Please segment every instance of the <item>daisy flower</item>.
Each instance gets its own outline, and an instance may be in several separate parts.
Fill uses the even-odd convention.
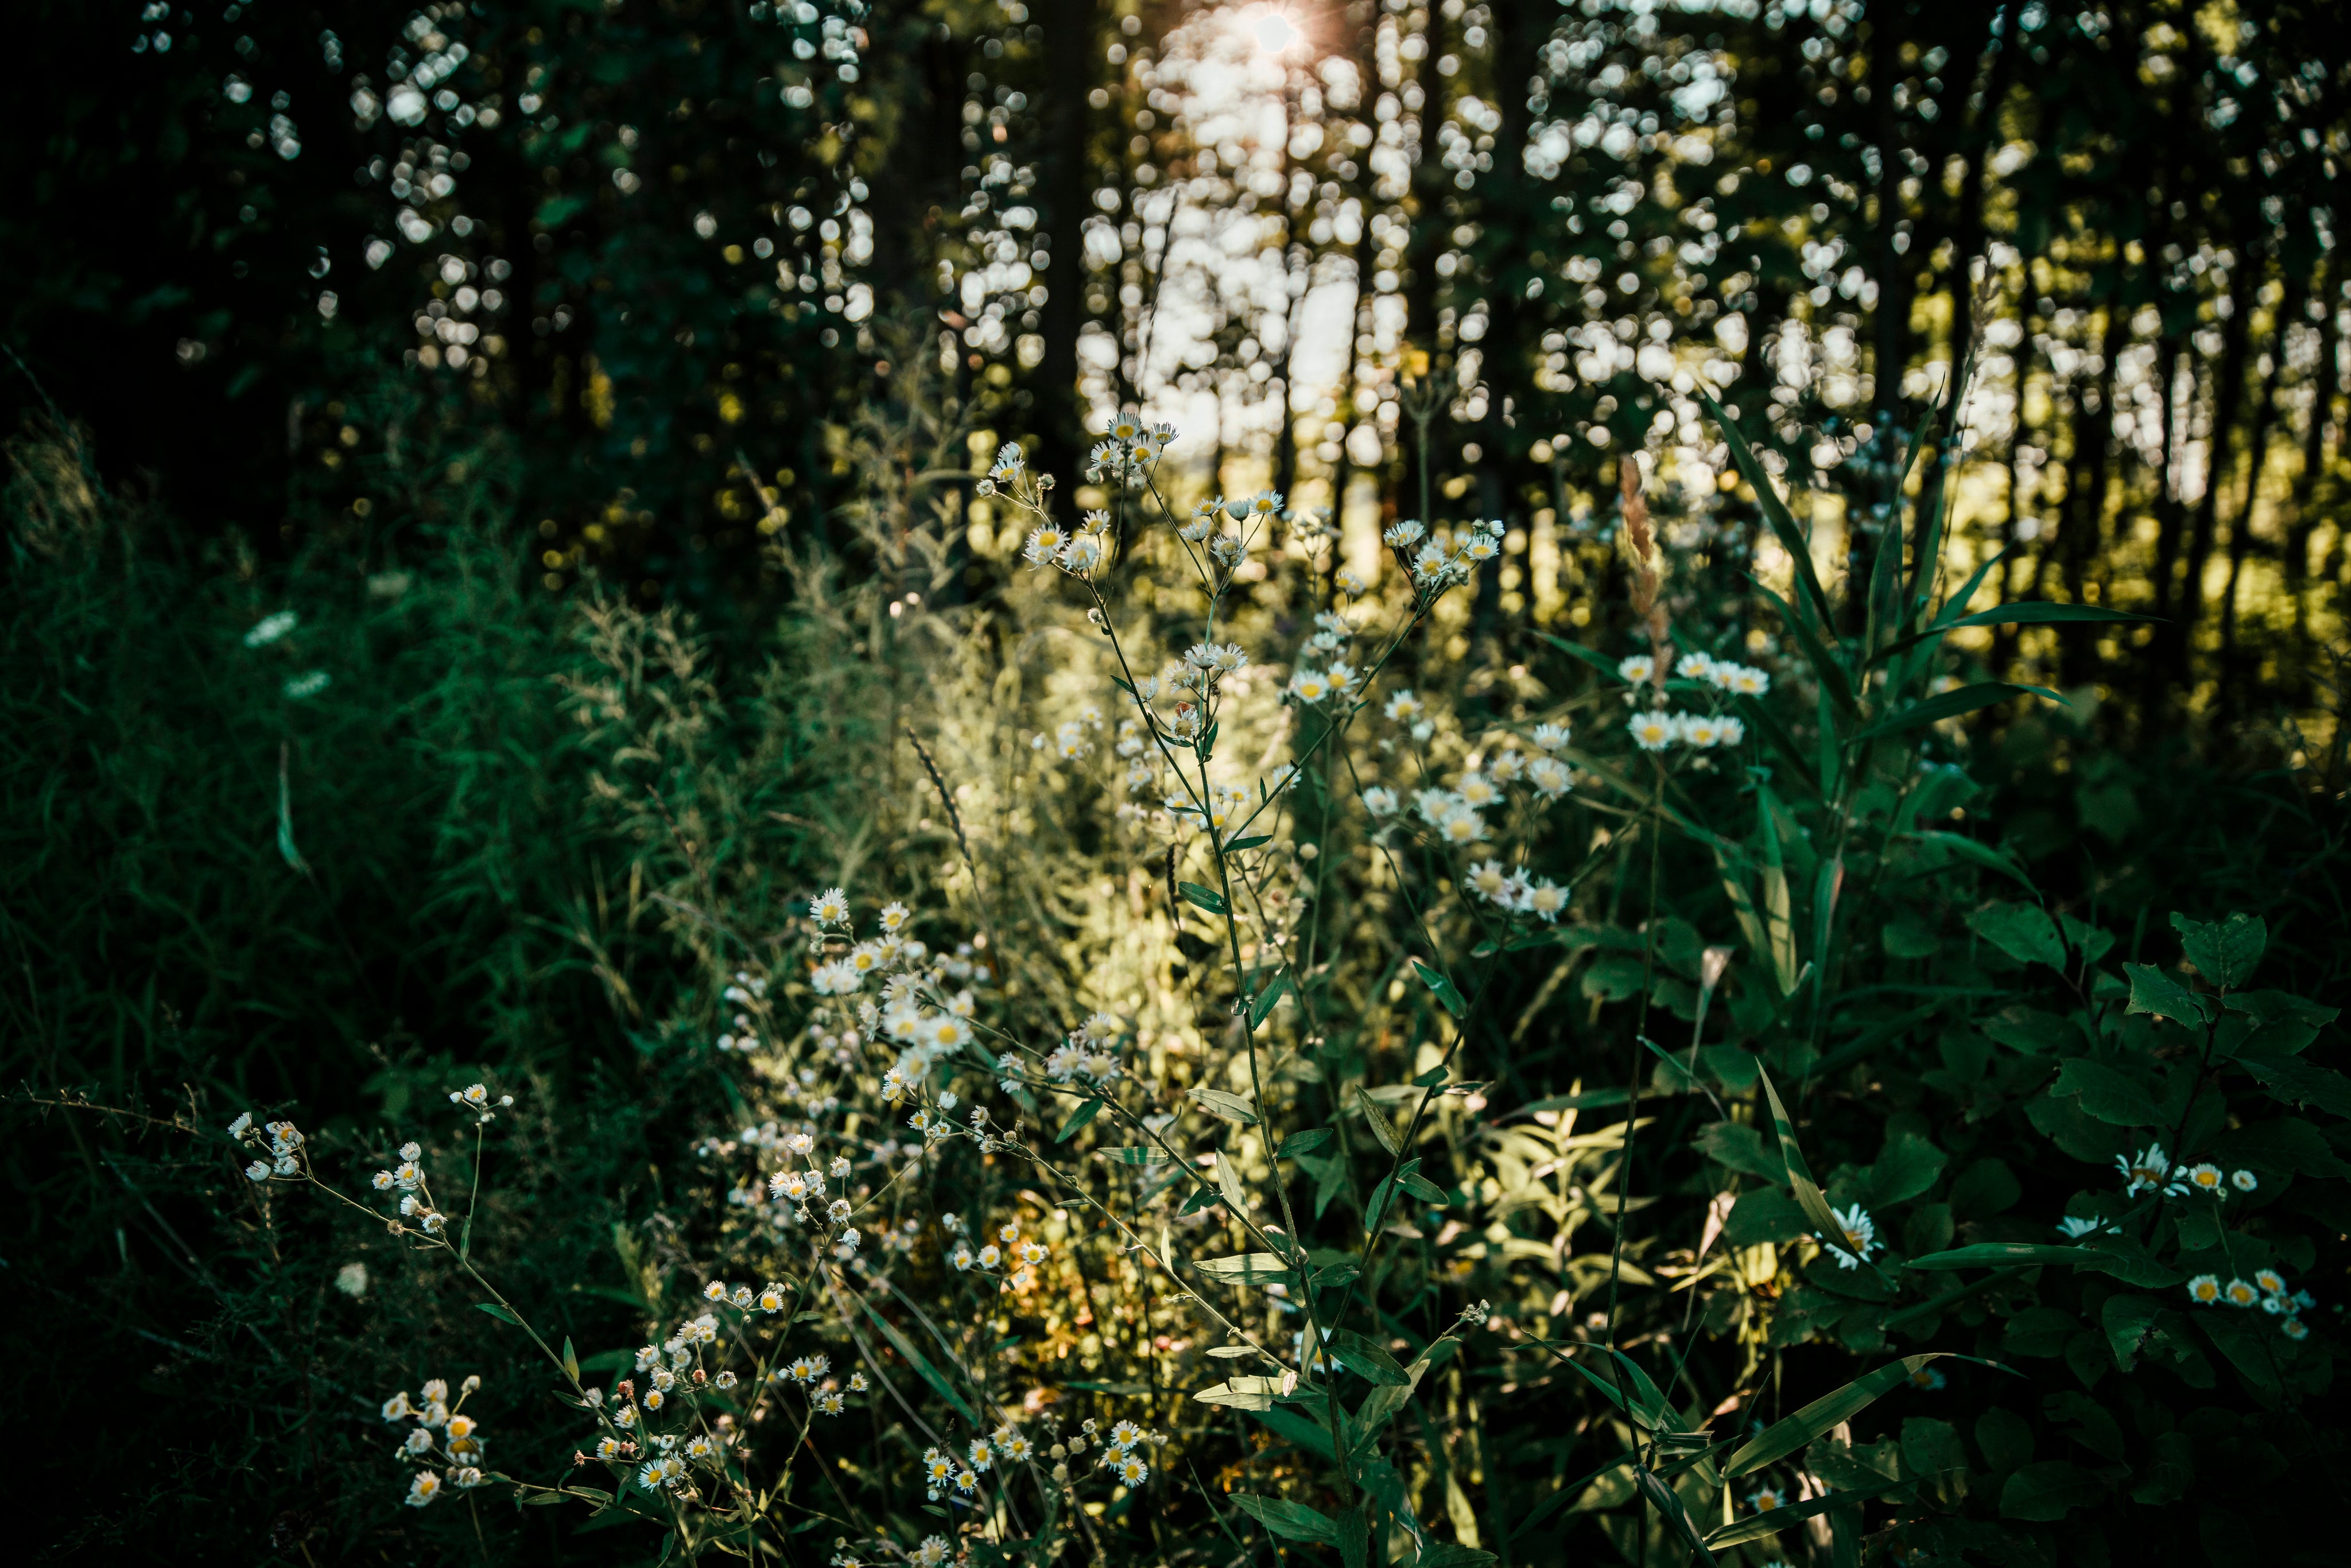
[[[820,925],[846,925],[849,920],[849,907],[843,889],[834,887],[820,894],[810,905],[810,916]]]
[[[1856,1202],[1844,1210],[1831,1210],[1842,1228],[1843,1246],[1823,1240],[1823,1244],[1843,1269],[1851,1270],[1865,1262],[1876,1249],[1874,1220]]]

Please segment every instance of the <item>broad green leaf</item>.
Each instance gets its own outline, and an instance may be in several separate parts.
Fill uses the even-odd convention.
[[[1878,1158],[1865,1173],[1870,1207],[1883,1208],[1917,1197],[1932,1188],[1949,1157],[1926,1139],[1907,1131],[1888,1139]]]
[[[1815,1497],[1760,1513],[1720,1527],[1705,1537],[1708,1547],[1722,1548],[1761,1539],[1833,1509],[1852,1506],[1912,1482],[1899,1479]]]
[[[1202,1087],[1195,1087],[1187,1091],[1188,1095],[1214,1115],[1246,1125],[1254,1124],[1258,1120],[1254,1105],[1249,1098],[1226,1092]]]
[[[1970,684],[1924,699],[1888,715],[1860,731],[1855,739],[1865,740],[1932,724],[2003,702],[2018,695],[2036,695],[2066,706],[2071,706],[2064,696],[2047,687],[1996,681]]]
[[[2273,1098],[2296,1105],[2315,1104],[2335,1115],[2351,1119],[2351,1077],[2305,1061],[2299,1057],[2241,1052],[2234,1061],[2262,1083]]]
[[[495,1303],[477,1303],[477,1309],[497,1320],[514,1326],[524,1326],[518,1316],[502,1305]]]
[[[1933,1253],[1907,1260],[1907,1268],[1917,1270],[1949,1270],[2046,1265],[2100,1266],[2104,1260],[2098,1253],[2084,1247],[2047,1243],[1985,1242]]]
[[[2194,994],[2182,983],[2150,965],[2125,964],[2124,968],[2130,981],[2129,1012],[2153,1014],[2191,1028],[2201,1029],[2207,1019]]]
[[[2018,903],[1996,903],[1972,912],[1967,925],[1980,937],[2020,963],[2042,963],[2063,972],[2067,967],[2067,950],[2057,921],[2038,905]]]
[[[1788,1181],[1800,1207],[1823,1238],[1842,1239],[1844,1230],[1806,1166],[1792,1124],[1771,1076],[1759,1063],[1759,1073],[1771,1107]]]
[[[1907,1357],[1881,1367],[1811,1403],[1767,1428],[1731,1455],[1721,1471],[1727,1479],[1750,1473],[1781,1459],[1850,1418],[1885,1394],[1905,1383],[1918,1370],[1946,1353],[1928,1353]]]
[[[1218,1189],[1232,1213],[1238,1217],[1245,1217],[1249,1209],[1246,1192],[1241,1184],[1237,1162],[1229,1157],[1220,1157],[1214,1163],[1213,1173]]]
[[[1222,915],[1228,914],[1228,907],[1224,899],[1215,891],[1192,882],[1179,882],[1178,890],[1187,901],[1212,915]]]
[[[1167,1163],[1171,1157],[1166,1152],[1152,1146],[1123,1146],[1103,1151],[1117,1163],[1138,1166]]]
[[[1448,1013],[1458,1019],[1467,1013],[1467,1003],[1452,980],[1441,972],[1416,958],[1411,963],[1418,978],[1437,998]]]
[[[2225,921],[2209,924],[2191,921],[2176,912],[2171,917],[2172,925],[2181,937],[2183,951],[2200,974],[2218,988],[2228,991],[2244,987],[2257,967],[2266,948],[2266,925],[2260,916],[2239,913],[2231,915]]]
[[[871,1302],[860,1296],[854,1299],[893,1347],[914,1368],[917,1375],[975,1429],[983,1425],[970,1405],[956,1392],[945,1375],[894,1326],[880,1314]]]
[[[1279,1404],[1249,1412],[1255,1418],[1291,1444],[1313,1453],[1327,1461],[1336,1458],[1330,1432],[1324,1426]]]
[[[1701,1128],[1691,1141],[1692,1146],[1717,1163],[1731,1170],[1775,1183],[1784,1178],[1784,1162],[1765,1148],[1759,1130],[1742,1124],[1718,1122]]]
[[[2050,1092],[2053,1094],[2078,1096],[2082,1110],[2098,1120],[2116,1126],[2143,1127],[2158,1125],[2164,1119],[2149,1092],[2128,1074],[2085,1058],[2074,1058],[2064,1061]]]
[[[2100,1321],[2119,1369],[2126,1374],[2131,1373],[2147,1335],[2154,1331],[2164,1308],[2151,1297],[2120,1291],[2107,1299],[2100,1309]]]
[[[1290,1539],[1310,1541],[1322,1543],[1335,1543],[1339,1538],[1337,1521],[1311,1508],[1285,1500],[1244,1493],[1231,1493],[1230,1500],[1272,1532]]]
[[[1295,1133],[1286,1136],[1276,1152],[1277,1158],[1294,1158],[1299,1155],[1311,1153],[1332,1138],[1332,1129],[1318,1128]]]
[[[1058,1144],[1065,1142],[1088,1124],[1100,1113],[1104,1102],[1097,1098],[1090,1098],[1083,1101],[1066,1121],[1053,1141]]]
[[[2064,1460],[2045,1460],[2024,1465],[2009,1477],[2000,1494],[2000,1512],[2006,1518],[2044,1522],[2060,1520],[2072,1511],[2102,1501],[2106,1490],[2089,1471]]]

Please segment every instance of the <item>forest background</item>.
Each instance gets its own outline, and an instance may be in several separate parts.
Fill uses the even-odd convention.
[[[256,1240],[210,1196],[218,1164],[177,1123],[265,1103],[352,1122],[392,1117],[480,1071],[537,1084],[554,1106],[533,1159],[591,1148],[593,1171],[516,1263],[550,1291],[609,1275],[616,1234],[646,1221],[700,1115],[678,1048],[703,971],[651,890],[682,886],[677,844],[598,791],[611,740],[564,702],[633,658],[674,675],[697,727],[664,778],[764,855],[778,904],[835,876],[879,768],[896,779],[896,706],[831,704],[817,660],[878,659],[893,626],[1000,604],[1022,575],[1011,516],[974,484],[1005,439],[1071,482],[1106,414],[1137,406],[1184,432],[1167,462],[1187,496],[1273,491],[1331,514],[1343,561],[1373,565],[1395,520],[1499,518],[1506,545],[1448,658],[1524,674],[1632,651],[1619,502],[1632,454],[1673,547],[1784,584],[1792,572],[1700,392],[1729,404],[1833,580],[1863,580],[1903,510],[1899,453],[1971,362],[1970,392],[1938,451],[1957,574],[1991,563],[1984,600],[2110,607],[2144,621],[1986,626],[1957,639],[1977,673],[2064,694],[1981,709],[1953,745],[1980,789],[1975,828],[2067,907],[2148,941],[2171,911],[2263,914],[2301,995],[2341,1003],[2346,310],[2334,194],[2351,136],[2326,5],[1499,3],[882,5],[610,0],[426,5],[34,2],[18,8],[1,246],[10,455],[4,901],[15,1405],[64,1433],[26,1458],[42,1553],[246,1561],[403,1560],[439,1550],[350,1479],[372,1462],[333,1401],[384,1365],[379,1302]],[[2262,1488],[2340,1474],[2340,1434],[2310,1428],[2171,1543],[2221,1560]],[[945,480],[888,423],[925,397],[956,407]],[[531,1515],[512,1544],[549,1558],[619,1551]],[[835,643],[814,633],[830,594],[888,608]],[[941,554],[908,555],[902,510],[927,485]],[[1525,1083],[1530,1101],[1583,1075],[1572,1052]],[[1622,1500],[1584,1499],[1543,1527],[1568,1529]]]

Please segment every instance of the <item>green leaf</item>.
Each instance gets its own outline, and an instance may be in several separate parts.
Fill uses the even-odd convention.
[[[1437,1542],[1426,1546],[1417,1558],[1415,1568],[1479,1568],[1499,1560],[1493,1552],[1453,1542]]]
[[[2030,889],[2035,886],[2028,873],[2007,854],[1963,835],[1938,830],[1915,831],[1903,836],[1919,843],[1942,848],[1984,868],[2011,878]]]
[[[1291,1278],[1288,1260],[1275,1253],[1259,1252],[1194,1260],[1194,1268],[1222,1282],[1236,1284],[1254,1284],[1285,1281]]]
[[[1092,1121],[1102,1108],[1104,1102],[1097,1098],[1090,1098],[1083,1101],[1066,1121],[1054,1139],[1055,1144],[1064,1143]]]
[[[2037,904],[1997,903],[1974,911],[1966,923],[1980,937],[2020,963],[2042,963],[2063,972],[2067,967],[2067,950],[2057,921]]]
[[[1337,1521],[1312,1509],[1286,1500],[1243,1493],[1231,1493],[1230,1500],[1273,1533],[1286,1538],[1333,1544],[1339,1540]]]
[[[2298,1105],[2315,1104],[2337,1116],[2351,1118],[2351,1077],[2308,1062],[2296,1057],[2241,1051],[2234,1061],[2262,1083],[2273,1099]]]
[[[1689,1516],[1680,1499],[1666,1482],[1644,1466],[1636,1466],[1634,1473],[1636,1486],[1646,1501],[1659,1513],[1668,1526],[1702,1562],[1711,1565],[1714,1560],[1703,1537]]]
[[[975,1411],[953,1387],[945,1375],[914,1346],[908,1339],[861,1295],[855,1300],[894,1349],[915,1370],[916,1374],[975,1429],[983,1424]]]
[[[1844,1229],[1806,1166],[1790,1120],[1771,1077],[1759,1062],[1759,1073],[1771,1106],[1788,1182],[1802,1210],[1823,1238],[1842,1239]]]
[[[1246,1125],[1255,1124],[1258,1119],[1252,1102],[1247,1097],[1204,1087],[1193,1087],[1186,1093],[1214,1115]]]
[[[1468,1005],[1450,978],[1415,957],[1412,963],[1416,976],[1436,997],[1449,1014],[1458,1019],[1466,1014]]]
[[[1382,1147],[1393,1157],[1402,1152],[1402,1137],[1395,1127],[1359,1085],[1356,1090],[1357,1104]]]
[[[1224,915],[1228,913],[1228,906],[1218,894],[1202,885],[1189,882],[1179,882],[1178,890],[1186,900],[1212,915]]]
[[[1880,1209],[1920,1196],[1933,1187],[1949,1157],[1925,1138],[1906,1131],[1888,1139],[1876,1162],[1865,1172],[1870,1207]]]
[[[1196,1392],[1191,1396],[1195,1401],[1255,1412],[1271,1409],[1280,1396],[1280,1378],[1253,1375],[1236,1375],[1227,1381]]]
[[[2177,979],[2152,966],[2126,963],[2124,967],[2130,982],[2129,1012],[2156,1015],[2190,1028],[2201,1029],[2207,1019],[2193,992]]]
[[[579,1384],[580,1376],[580,1368],[570,1337],[567,1335],[564,1341],[561,1362],[567,1376],[575,1385]]]
[[[1233,841],[1223,846],[1228,852],[1238,852],[1261,846],[1270,841],[1271,835],[1254,835],[1249,837]]]
[[[1411,1382],[1403,1365],[1396,1362],[1389,1352],[1358,1332],[1343,1329],[1330,1331],[1325,1340],[1327,1353],[1347,1368],[1376,1385],[1395,1386],[1407,1385]]]
[[[1933,1253],[1907,1260],[1907,1267],[1917,1270],[1948,1270],[2045,1265],[2100,1266],[2104,1260],[2097,1252],[2079,1246],[2016,1242],[1984,1242]]]
[[[2116,1126],[2141,1127],[2158,1125],[2164,1119],[2149,1092],[2128,1074],[2085,1058],[2066,1060],[2050,1091],[2053,1094],[2078,1096],[2082,1110],[2098,1120]]]
[[[1145,1146],[1123,1146],[1103,1151],[1117,1163],[1140,1166],[1167,1163],[1171,1157],[1166,1152],[1156,1147]]]
[[[1541,640],[1590,665],[1610,681],[1624,684],[1616,664],[1599,652],[1547,632],[1537,632],[1536,635]]]
[[[1834,1508],[1853,1505],[1912,1482],[1898,1479],[1815,1497],[1760,1513],[1720,1527],[1705,1537],[1708,1547],[1727,1547],[1763,1538]]]
[[[1855,739],[1864,740],[1928,725],[1997,704],[2021,694],[2037,695],[2068,706],[2070,703],[2058,693],[2041,686],[1998,681],[1970,684],[1927,698],[1894,712],[1859,732]]]
[[[2172,925],[2181,937],[2184,953],[2199,972],[2219,988],[2231,990],[2241,988],[2251,978],[2266,948],[2266,925],[2260,916],[2239,913],[2231,915],[2223,922],[2208,924],[2194,922],[2177,913],[2170,917]]]
[[[1322,1146],[1333,1136],[1332,1129],[1318,1128],[1295,1133],[1286,1136],[1276,1152],[1276,1158],[1295,1158],[1301,1155],[1309,1154]]]
[[[1918,1370],[1946,1353],[1925,1353],[1893,1362],[1849,1383],[1769,1427],[1734,1453],[1722,1468],[1726,1479],[1750,1473],[1780,1460],[1851,1417],[1886,1393],[1907,1382]]]
[[[2105,1490],[2088,1471],[2065,1460],[2049,1460],[2025,1464],[2010,1476],[2000,1495],[2000,1513],[2007,1518],[2043,1522],[2057,1521],[2074,1510],[2093,1505],[2105,1498]]]
[[[1290,976],[1285,971],[1261,989],[1249,1009],[1249,1025],[1253,1030],[1261,1025],[1285,995],[1294,989]]]
[[[1897,654],[1922,642],[1930,641],[1957,629],[2008,624],[2155,622],[2156,618],[2129,613],[2098,606],[2045,601],[2024,601],[1997,607],[1948,621],[1939,620],[1928,629],[1891,643],[1876,656],[1880,660]]]
[[[1820,624],[1833,625],[1834,617],[1812,560],[1811,543],[1796,524],[1745,438],[1718,400],[1701,388],[1698,395],[1723,431],[1736,467],[1756,493],[1766,521],[1793,561],[1807,601]]]
[[[1327,1461],[1336,1458],[1329,1429],[1290,1409],[1277,1405],[1250,1412],[1256,1419],[1298,1448],[1312,1452]]]
[[[477,1309],[504,1322],[519,1327],[524,1326],[521,1319],[507,1308],[497,1303],[476,1303]]]

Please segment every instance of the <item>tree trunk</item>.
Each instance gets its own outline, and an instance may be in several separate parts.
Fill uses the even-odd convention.
[[[2230,567],[2221,611],[2221,667],[2224,691],[2234,691],[2243,672],[2239,668],[2238,622],[2241,574],[2252,545],[2252,519],[2285,366],[2286,348],[2284,327],[2301,309],[2307,287],[2307,274],[2301,269],[2289,267],[2272,333],[2271,370],[2254,408],[2252,424],[2247,436],[2248,469],[2243,497],[2229,539]]]
[[[1050,67],[1038,194],[1043,210],[1040,230],[1053,237],[1045,277],[1047,299],[1040,313],[1044,352],[1032,384],[1034,395],[1032,427],[1038,436],[1037,468],[1072,488],[1078,481],[1086,438],[1078,394],[1078,343],[1084,321],[1085,266],[1081,225],[1092,211],[1088,96],[1096,80],[1101,53],[1094,26],[1095,8],[1088,0],[1041,0],[1039,12]]]
[[[2219,495],[2226,484],[2234,450],[2231,436],[2243,397],[2258,253],[2248,254],[2232,271],[2228,297],[2232,307],[2223,329],[2223,344],[2215,379],[2204,486],[2194,510],[2176,600],[2177,612],[2168,635],[2165,658],[2158,662],[2182,693],[2190,686],[2194,630],[2205,606],[2203,573],[2216,538]]]

